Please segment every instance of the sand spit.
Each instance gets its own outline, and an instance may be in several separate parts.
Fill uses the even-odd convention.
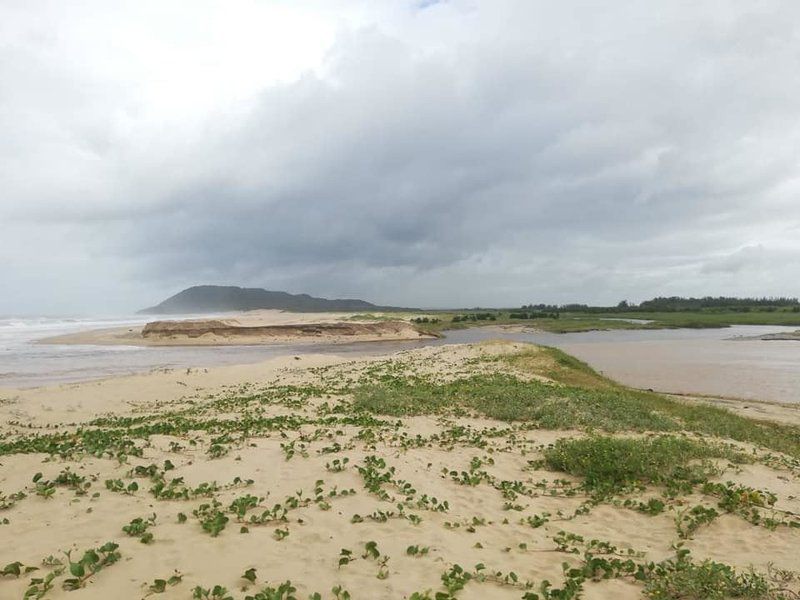
[[[237,322],[217,320],[201,320],[197,321],[156,321],[146,324],[142,331],[142,337],[146,342],[171,344],[193,341],[210,344],[273,343],[315,340],[329,342],[387,340],[407,340],[420,339],[433,336],[423,333],[407,322],[397,321],[386,321],[371,323],[341,322],[274,325],[243,325]]]
[[[276,594],[254,596],[263,588],[291,580],[299,600],[318,592],[324,600],[347,597],[356,600],[431,598],[438,592],[459,600],[534,598],[543,579],[563,586],[563,564],[578,568],[590,539],[609,542],[624,560],[661,561],[676,555],[672,544],[683,543],[695,561],[718,560],[745,572],[751,567],[762,573],[800,570],[800,529],[754,525],[737,514],[723,512],[681,540],[676,527],[695,505],[717,506],[715,499],[696,493],[670,500],[664,512],[649,514],[623,502],[628,496],[592,505],[584,492],[564,493],[575,478],[543,467],[542,450],[560,438],[584,438],[585,431],[548,429],[520,421],[500,421],[472,414],[393,416],[353,411],[354,386],[368,381],[392,385],[404,377],[439,384],[484,376],[516,374],[528,383],[546,384],[557,366],[545,351],[523,344],[490,344],[431,347],[359,360],[309,354],[273,359],[262,364],[162,372],[0,394],[0,536],[0,567],[19,561],[21,574],[0,576],[0,598],[22,598],[32,579],[54,576],[44,599],[234,598],[287,598]],[[773,455],[772,462],[733,466],[722,460],[713,482],[729,481],[775,492],[778,510],[800,512],[800,468]],[[77,592],[64,590],[70,576],[65,551],[75,560],[108,542],[118,545],[119,556],[94,574],[81,576]],[[644,587],[631,576],[583,582],[583,599],[641,599]],[[503,358],[521,352],[541,352],[528,362],[542,368],[540,373],[519,372]],[[661,497],[659,488],[629,494],[637,502]],[[227,588],[225,595],[194,595],[196,586],[211,591],[216,584]],[[338,585],[351,595],[331,592]],[[796,580],[780,584],[796,589]]]
[[[322,343],[331,344],[360,342],[417,340],[436,336],[423,332],[406,320],[366,319],[355,320],[345,313],[288,313],[281,311],[249,311],[232,317],[153,321],[141,327],[115,328],[83,332],[47,338],[38,342],[49,344],[131,345],[147,346],[246,345],[292,343]]]
[[[761,335],[758,339],[767,341],[771,340],[780,341],[800,341],[800,330],[792,332],[776,333]]]
[[[773,333],[769,333],[752,336],[744,336],[742,335],[729,338],[730,340],[735,341],[761,340],[764,341],[800,341],[800,330],[794,331],[785,331]]]

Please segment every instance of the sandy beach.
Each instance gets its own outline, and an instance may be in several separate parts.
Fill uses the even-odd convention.
[[[412,350],[386,357],[353,360],[310,354],[276,359],[256,365],[159,372],[78,384],[3,392],[0,401],[0,531],[9,543],[0,547],[0,567],[19,562],[20,574],[0,577],[0,598],[21,598],[27,590],[48,587],[45,598],[246,598],[291,597],[253,595],[290,580],[296,597],[345,598],[435,598],[538,598],[545,579],[557,588],[576,578],[561,567],[583,569],[587,557],[675,565],[674,543],[689,549],[694,565],[711,558],[744,573],[753,568],[775,585],[780,573],[800,570],[796,513],[800,513],[800,470],[796,457],[741,440],[715,439],[693,432],[680,433],[680,439],[718,442],[745,454],[738,459],[710,459],[706,491],[696,487],[671,497],[660,482],[642,482],[600,497],[577,474],[555,471],[546,454],[559,439],[590,440],[581,416],[568,426],[547,426],[545,417],[500,419],[486,415],[505,408],[458,408],[459,398],[470,398],[472,386],[502,380],[509,398],[527,389],[545,390],[544,398],[586,389],[598,395],[611,383],[561,362],[558,356],[526,344],[489,343]],[[598,572],[580,577],[584,598],[640,598],[649,585],[621,572],[606,578]],[[430,412],[391,404],[393,391],[408,384],[423,406],[456,387],[456,395]],[[716,492],[728,483],[774,501],[724,509]],[[69,575],[69,563],[108,543],[95,573]],[[614,438],[648,441],[664,433],[616,428]],[[662,510],[636,508],[659,497]],[[228,592],[214,597],[217,584]],[[482,387],[481,397],[495,393]]]

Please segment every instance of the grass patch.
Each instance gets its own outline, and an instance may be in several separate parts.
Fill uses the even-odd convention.
[[[508,373],[475,376],[441,384],[420,380],[399,380],[371,384],[355,389],[353,408],[379,414],[398,416],[429,414],[463,414],[467,412],[476,412],[491,418],[504,421],[527,421],[548,429],[601,429],[607,431],[633,430],[638,431],[669,431],[679,429],[678,423],[651,410],[629,394],[555,385],[538,381],[524,381]]]
[[[646,439],[620,438],[602,436],[583,439],[562,439],[544,452],[544,463],[551,470],[559,471],[583,478],[586,489],[602,493],[611,493],[631,486],[651,484],[674,485],[678,482],[701,483],[716,471],[706,460],[716,458],[723,458],[739,461],[745,457],[726,448],[674,436],[660,436]]]
[[[503,358],[512,366],[570,384],[550,383],[536,380],[526,381],[512,374],[501,373],[474,376],[445,383],[435,383],[423,378],[396,377],[359,386],[354,391],[353,409],[391,416],[476,413],[502,421],[525,421],[545,429],[568,429],[597,430],[610,433],[623,431],[646,432],[669,432],[686,431],[753,444],[800,458],[800,427],[750,419],[718,407],[685,403],[655,393],[631,390],[599,375],[585,364],[556,349],[534,349]]]
[[[520,371],[541,375],[559,383],[585,388],[598,389],[623,389],[618,383],[598,373],[585,362],[554,347],[535,346],[528,350],[499,358]]]
[[[696,564],[688,559],[688,550],[680,549],[677,559],[665,562],[654,567],[645,581],[644,596],[654,600],[669,600],[673,599],[694,600],[725,600],[731,598],[741,598],[755,600],[787,600],[795,594],[789,595],[769,582],[766,577],[753,571],[737,572],[732,566],[708,560]]]

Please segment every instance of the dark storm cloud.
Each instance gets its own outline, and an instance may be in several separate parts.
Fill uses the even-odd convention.
[[[8,211],[15,219],[72,222],[151,290],[170,290],[201,281],[249,284],[322,294],[359,296],[399,304],[512,304],[536,300],[605,302],[665,293],[797,294],[800,213],[797,144],[800,139],[800,111],[797,106],[800,41],[794,30],[800,8],[789,2],[741,3],[548,3],[512,2],[435,3],[340,33],[320,67],[290,82],[267,85],[242,108],[213,114],[181,130],[162,129],[142,139],[122,131],[97,136],[81,122],[76,163],[83,169],[94,160],[101,174],[77,186],[66,180],[69,197]],[[767,254],[786,258],[777,264],[761,258]]]

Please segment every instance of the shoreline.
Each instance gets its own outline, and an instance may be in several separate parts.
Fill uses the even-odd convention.
[[[654,392],[690,404],[704,404],[725,409],[747,418],[761,420],[766,420],[775,422],[800,426],[800,404],[784,403],[766,400],[756,400],[726,396],[719,396],[690,393],[677,393],[654,390]]]

